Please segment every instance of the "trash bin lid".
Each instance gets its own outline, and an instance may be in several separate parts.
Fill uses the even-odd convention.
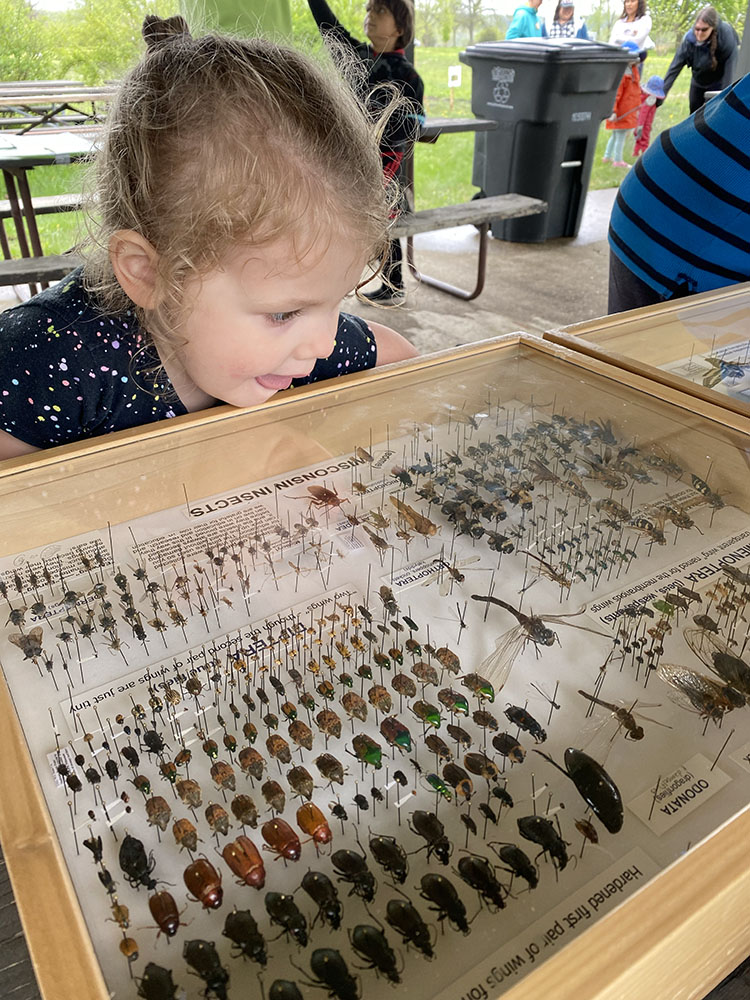
[[[632,59],[632,53],[616,45],[577,38],[526,38],[494,42],[482,42],[467,46],[465,52],[458,53],[460,61],[470,64],[472,60],[487,59],[520,62],[546,62],[589,61],[627,64]]]

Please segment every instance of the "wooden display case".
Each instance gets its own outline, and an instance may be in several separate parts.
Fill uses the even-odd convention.
[[[52,767],[67,743],[86,756],[113,730],[109,713],[96,732],[91,704],[107,705],[105,687],[138,675],[137,697],[163,691],[153,678],[182,688],[187,651],[208,672],[209,654],[225,643],[224,675],[200,709],[228,714],[227,679],[243,657],[245,693],[273,676],[281,655],[233,646],[238,629],[289,614],[304,626],[318,594],[334,593],[344,619],[342,593],[392,630],[378,648],[404,645],[405,622],[428,664],[447,646],[461,658],[462,674],[444,671],[439,684],[470,692],[469,671],[488,675],[496,687],[495,700],[470,703],[497,715],[515,701],[550,731],[541,758],[526,731],[527,760],[513,767],[491,747],[492,731],[452,714],[501,769],[498,781],[475,777],[473,798],[442,800],[427,776],[444,772],[423,741],[432,730],[402,703],[392,712],[415,734],[409,755],[385,746],[382,770],[351,761],[344,786],[324,788],[316,771],[315,802],[346,801],[348,825],[331,822],[334,848],[354,848],[355,821],[379,887],[370,910],[340,882],[345,927],[378,922],[399,954],[396,970],[410,996],[674,1000],[702,996],[750,952],[750,775],[741,758],[749,739],[747,708],[721,701],[712,721],[673,704],[656,677],[658,664],[689,656],[682,637],[688,612],[664,609],[663,590],[677,581],[695,590],[721,624],[708,586],[729,588],[739,609],[725,636],[739,654],[746,639],[743,578],[750,560],[750,422],[737,412],[584,353],[518,334],[290,393],[250,411],[223,408],[6,462],[0,470],[0,569],[11,613],[39,599],[51,607],[37,618],[7,624],[0,635],[0,703],[5,735],[0,762],[0,836],[44,1000],[135,997],[148,960],[169,968],[189,998],[204,995],[205,983],[189,974],[181,953],[186,939],[214,940],[231,982],[212,987],[207,996],[244,996],[258,983],[254,963],[231,957],[221,932],[231,902],[263,917],[263,895],[223,874],[227,902],[218,915],[186,900],[171,834],[146,825],[125,764],[112,793],[56,789]],[[182,565],[195,582],[188,604],[211,612],[163,629],[153,625],[168,607],[151,605],[149,643],[102,626],[81,655],[95,590],[118,597],[115,573],[134,574],[177,605]],[[389,995],[388,979],[377,976],[341,931],[318,925],[307,948],[270,940],[266,988],[277,977],[297,979],[305,997],[314,996],[309,954],[315,947],[336,947],[346,959],[362,999]],[[129,886],[116,860],[124,837],[137,833],[153,853],[155,879],[189,909],[173,943],[158,939],[146,906],[147,879]],[[576,785],[558,771],[567,746],[586,747],[621,789],[625,822],[620,833],[610,799],[586,813],[601,834],[598,848],[577,836],[572,822],[587,811]],[[610,699],[656,703],[658,719],[642,743],[628,740],[605,712],[591,729],[575,691],[606,675]],[[662,779],[689,772],[705,758],[707,802],[686,816],[651,822]],[[407,947],[385,920],[385,900],[406,892],[430,926],[434,963]],[[461,521],[445,502],[465,486],[456,459],[484,474],[476,495],[508,508],[502,519]],[[419,872],[448,876],[465,902],[469,934],[463,935],[420,894]],[[454,850],[448,866],[427,858],[407,820],[414,806],[441,815]],[[333,873],[330,856],[307,843],[299,863],[266,860],[267,888],[289,891],[310,866]],[[82,839],[101,834],[118,901],[131,907],[131,929],[105,923],[111,905]],[[493,865],[503,906],[483,901],[458,873],[464,847]],[[405,843],[410,871],[401,888],[379,868],[367,847],[373,833]],[[517,832],[519,815],[551,817],[563,845],[564,865]],[[538,888],[514,881],[486,843],[519,843],[534,859]],[[355,815],[352,793],[379,784],[389,796]],[[658,611],[631,627],[622,609],[637,598]],[[214,592],[203,567],[222,557],[236,564],[240,586],[221,563]],[[142,956],[129,967],[116,945],[124,935],[137,938]],[[551,641],[534,639],[508,604],[548,628]],[[641,670],[632,653],[617,652],[637,635],[653,659]],[[573,931],[575,907],[587,903],[604,914]],[[218,852],[238,831],[197,848],[219,868]],[[337,666],[355,674],[368,658],[349,651]],[[355,730],[355,719],[332,748],[343,761]],[[608,542],[576,541],[588,555],[566,556],[583,529]],[[516,804],[500,807],[489,793],[496,786],[512,791]],[[491,659],[515,632],[514,660]],[[128,787],[132,812],[115,815],[120,789]],[[611,873],[624,865],[638,873],[631,888]],[[496,828],[477,810],[480,800],[498,808]],[[167,782],[156,787],[178,815],[179,805]],[[616,494],[628,509],[628,525],[609,502]],[[51,611],[56,590],[78,597]],[[502,596],[502,607],[471,599],[472,594]],[[238,786],[263,802],[236,765]],[[406,772],[407,793],[391,780],[396,767]],[[668,521],[677,507],[696,530]],[[428,480],[442,487],[439,500],[422,493]],[[60,639],[67,610],[76,639]],[[309,691],[326,674],[301,672]],[[258,531],[260,503],[275,519]],[[438,688],[423,684],[420,696],[434,704]],[[627,481],[619,492],[598,466]],[[493,474],[482,462],[493,450],[499,460]],[[473,816],[478,833],[463,828],[459,815]],[[301,697],[286,670],[286,696]],[[544,540],[557,541],[561,555],[545,553]],[[390,588],[398,611],[382,609]],[[397,658],[379,676],[390,684]],[[260,827],[242,830],[261,845]],[[146,591],[136,599],[146,621]],[[43,651],[28,644],[33,627]],[[293,824],[296,803],[282,814]],[[152,708],[149,725],[163,724]]]
[[[608,361],[628,371],[636,372],[705,400],[711,401],[746,416],[750,415],[750,339],[746,333],[750,311],[750,284],[743,283],[673,301],[595,319],[545,333],[545,339]]]

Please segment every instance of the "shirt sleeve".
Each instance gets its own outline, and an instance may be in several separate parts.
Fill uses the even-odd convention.
[[[109,371],[103,372],[73,325],[59,324],[47,306],[32,300],[0,315],[0,341],[3,359],[0,389],[0,427],[11,435],[35,447],[46,448],[96,434],[111,408],[114,381]]]
[[[329,357],[318,361],[310,375],[304,378],[294,380],[294,386],[305,385],[348,374],[369,369],[375,366],[377,361],[377,348],[375,338],[367,323],[361,318],[345,313],[340,313],[334,350]]]
[[[687,58],[688,44],[686,35],[676,53],[665,75],[663,87],[666,96],[683,68],[687,63]]]
[[[359,47],[362,43],[351,35],[341,23],[331,9],[326,0],[308,0],[310,10],[322,35],[330,33],[339,40],[355,48]]]

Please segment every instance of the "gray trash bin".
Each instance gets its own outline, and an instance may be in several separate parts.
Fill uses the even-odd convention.
[[[475,115],[498,121],[497,130],[476,134],[472,182],[487,196],[513,192],[542,199],[550,205],[547,213],[537,216],[493,222],[491,230],[494,237],[516,242],[540,242],[550,238],[577,235],[602,120],[611,113],[616,91],[631,54],[616,46],[574,38],[570,39],[526,39],[470,45],[458,58],[472,68],[472,110]]]

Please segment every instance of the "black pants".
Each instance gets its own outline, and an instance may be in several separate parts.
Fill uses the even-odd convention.
[[[392,239],[390,242],[386,259],[384,265],[382,275],[385,284],[399,290],[404,288],[402,269],[403,254],[400,241],[399,239]]]
[[[679,299],[694,293],[695,289],[689,287],[686,281],[671,295],[665,295],[655,290],[636,275],[610,250],[609,264],[608,313],[613,314],[669,300]]]

